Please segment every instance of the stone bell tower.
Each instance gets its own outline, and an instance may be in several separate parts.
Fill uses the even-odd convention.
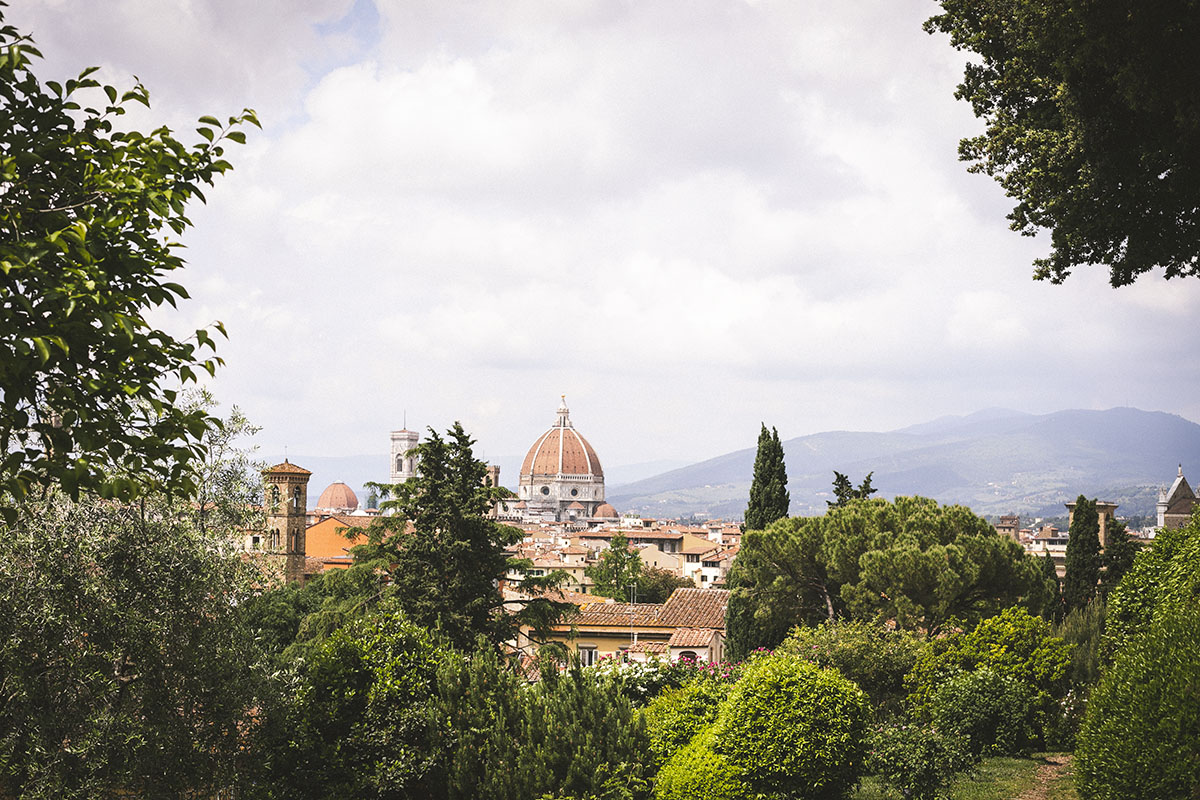
[[[286,460],[282,463],[263,471],[267,526],[265,550],[284,556],[286,581],[303,584],[305,563],[305,541],[307,501],[307,485],[311,475],[310,471],[290,463]]]
[[[416,475],[418,458],[413,449],[417,447],[419,440],[419,433],[403,429],[391,432],[391,458],[390,481],[391,485],[397,485],[405,482]]]

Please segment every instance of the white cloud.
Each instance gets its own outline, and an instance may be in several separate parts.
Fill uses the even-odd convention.
[[[181,126],[203,113],[257,107],[267,126],[230,155],[236,167],[194,212],[185,282],[197,297],[173,323],[183,330],[221,318],[232,332],[216,391],[264,426],[263,448],[334,454],[379,451],[406,409],[410,428],[463,419],[489,454],[519,454],[549,421],[559,393],[567,391],[576,419],[608,464],[711,455],[752,443],[761,419],[791,436],[829,428],[885,428],[1000,404],[1038,412],[1075,405],[1133,404],[1200,417],[1194,393],[1200,358],[1181,333],[1200,305],[1196,284],[1153,280],[1113,293],[1101,274],[1081,273],[1059,288],[1030,281],[1030,262],[1045,246],[1007,231],[1002,191],[955,161],[956,141],[979,128],[966,106],[951,99],[963,58],[919,25],[937,7],[927,2],[758,3],[450,2],[382,0],[239,3],[232,0],[126,0],[98,6],[39,1],[8,10],[9,21],[35,30],[53,68],[99,63],[115,78],[138,73],[157,100],[150,118]]]

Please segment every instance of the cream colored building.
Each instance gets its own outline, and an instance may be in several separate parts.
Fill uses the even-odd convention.
[[[561,624],[554,626],[551,639],[565,644],[571,652],[577,652],[586,666],[603,658],[627,657],[633,660],[646,660],[647,655],[708,662],[724,660],[725,613],[729,592],[717,589],[675,589],[665,604],[601,602],[584,603]]]

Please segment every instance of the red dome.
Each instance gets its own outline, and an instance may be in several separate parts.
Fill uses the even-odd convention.
[[[606,502],[599,505],[593,513],[592,517],[596,519],[618,519],[619,515],[615,507]]]
[[[357,509],[359,504],[356,495],[350,487],[341,481],[330,484],[321,494],[315,507],[320,510],[352,511]]]
[[[562,475],[603,477],[603,470],[593,448],[572,426],[564,400],[558,411],[557,423],[540,437],[529,450],[521,468],[520,476],[553,476]]]

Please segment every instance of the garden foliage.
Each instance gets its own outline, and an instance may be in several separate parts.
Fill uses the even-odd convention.
[[[928,716],[935,727],[958,738],[974,757],[998,755],[1022,755],[1030,753],[1040,729],[1036,697],[1031,688],[1010,674],[999,673],[990,668],[984,667],[968,672],[960,672],[939,684],[929,703]]]
[[[253,724],[251,712],[265,688],[256,669],[257,649],[236,610],[262,578],[241,559],[220,549],[216,540],[175,519],[168,506],[155,504],[137,508],[100,501],[73,502],[55,493],[46,503],[26,503],[14,525],[0,525],[0,709],[0,797],[61,798],[129,795],[153,797],[211,794],[233,783],[244,761],[241,734]]]
[[[834,668],[865,691],[876,709],[882,713],[898,711],[906,694],[904,679],[915,664],[926,643],[911,632],[886,628],[880,625],[861,621],[824,622],[816,627],[797,626],[775,652],[791,655],[823,667]]]
[[[655,796],[663,800],[686,798],[738,798],[762,795],[818,799],[846,797],[860,776],[864,757],[869,706],[865,693],[839,674],[790,656],[764,656],[750,663],[717,710],[715,723],[703,728],[662,766]],[[696,695],[673,696],[685,708],[697,699]],[[693,725],[696,719],[683,711],[675,716]],[[660,719],[667,719],[659,709]]]
[[[1114,648],[1115,660],[1093,691],[1078,739],[1076,772],[1082,800],[1140,800],[1195,797],[1200,790],[1200,607],[1200,514],[1179,530],[1162,530],[1149,549],[1140,553],[1122,583],[1111,595],[1109,610],[1109,645]]]
[[[944,791],[954,776],[971,765],[972,759],[964,744],[964,738],[957,732],[948,732],[931,726],[908,723],[894,723],[879,726],[869,738],[868,770],[879,778],[882,784],[891,788],[909,800],[935,800],[944,796]]]

